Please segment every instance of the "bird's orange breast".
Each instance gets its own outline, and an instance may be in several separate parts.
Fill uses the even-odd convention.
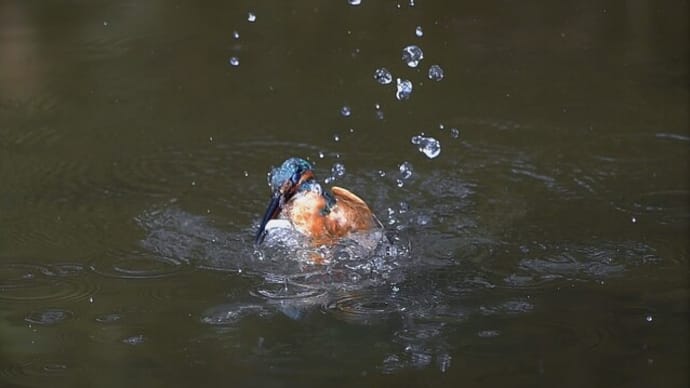
[[[345,189],[334,187],[333,193],[337,203],[327,212],[322,211],[326,208],[326,199],[316,191],[297,194],[286,206],[285,214],[291,221],[297,230],[313,239],[316,243],[324,243],[331,242],[352,232],[368,230],[374,228],[377,224],[375,217],[367,205],[358,197]]]

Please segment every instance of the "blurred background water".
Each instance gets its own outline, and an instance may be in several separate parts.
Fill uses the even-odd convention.
[[[0,1],[0,382],[7,387],[144,386],[355,386],[688,386],[688,224],[689,219],[688,42],[688,1],[482,2],[383,1],[219,2],[61,1]],[[367,200],[385,226],[391,242],[368,254],[340,248],[331,262],[318,266],[287,252],[257,252],[251,242],[269,195],[266,173],[291,155],[311,159],[320,178],[349,188]]]

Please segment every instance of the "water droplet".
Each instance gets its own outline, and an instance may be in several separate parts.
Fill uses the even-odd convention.
[[[343,117],[347,117],[351,116],[351,109],[350,107],[345,105],[341,108],[340,112]]]
[[[424,33],[423,34],[423,30],[421,26],[417,26],[415,30],[415,35],[418,37],[422,37]]]
[[[240,38],[240,36],[239,32],[235,30],[236,31],[233,31],[232,35],[233,39],[237,39],[236,40]]]
[[[410,68],[416,68],[421,60],[424,58],[422,49],[415,45],[410,45],[403,48],[402,58],[403,62],[407,64]]]
[[[238,57],[232,56],[229,60],[230,65],[234,66],[235,67],[239,66],[239,61]]]
[[[633,222],[631,223],[636,223],[636,221],[637,221],[635,217],[632,217],[631,221]]]
[[[354,128],[349,128],[348,132],[352,134],[356,131],[355,130]]]
[[[418,150],[424,154],[431,159],[438,157],[441,151],[441,146],[439,141],[432,137],[425,137],[420,135],[416,135],[411,138],[411,143],[418,146]]]
[[[109,24],[109,22],[108,21],[104,21],[103,24],[103,26],[107,27]]]
[[[404,201],[400,201],[399,204],[399,213],[402,214],[403,214],[410,210],[409,209],[410,207],[408,203]]]
[[[405,161],[399,165],[399,169],[401,178],[405,180],[409,179],[413,174],[413,167],[411,163],[406,161]]]
[[[396,179],[396,183],[397,187],[402,188],[404,186],[404,182],[400,179]]]
[[[248,171],[244,170],[243,173],[245,177],[248,177],[249,175]]]
[[[428,71],[428,78],[435,81],[441,81],[444,77],[444,72],[442,68],[438,65],[431,65]]]
[[[439,126],[439,130],[444,130],[445,128],[444,124],[442,123],[440,123]]]
[[[380,84],[384,85],[392,83],[393,77],[390,71],[384,67],[380,68],[376,69],[374,73],[374,79]]]
[[[384,177],[386,175],[385,171],[381,170],[378,170],[378,174],[380,177]]]
[[[248,12],[248,16],[247,20],[251,23],[254,23],[256,20],[256,15],[252,12]]]
[[[362,0],[348,0],[348,4],[350,5],[357,6],[361,4]]]
[[[409,5],[410,7],[414,7],[415,5],[415,1],[413,0],[409,0]]]
[[[213,137],[211,137],[213,136],[209,137],[209,142],[211,142],[212,144],[213,140]]]
[[[338,178],[344,176],[346,171],[345,166],[341,163],[336,163],[332,166],[331,171],[331,173],[334,178]]]
[[[647,315],[646,318],[645,318],[647,322],[652,322],[653,320],[653,319],[652,315]]]
[[[339,134],[338,136],[337,134],[333,136],[333,138],[335,142],[339,142],[340,139]]]
[[[450,133],[452,138],[458,138],[460,133],[458,129],[456,128],[451,128]]]
[[[320,159],[323,159],[325,156],[325,154],[321,151],[319,151],[318,155]]]
[[[400,101],[408,100],[412,92],[413,86],[411,81],[398,78],[397,83],[396,98]]]

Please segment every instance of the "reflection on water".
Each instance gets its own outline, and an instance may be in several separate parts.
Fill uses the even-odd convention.
[[[649,2],[524,3],[373,1],[276,3],[212,2],[86,3],[0,2],[0,374],[0,386],[193,386],[212,379],[242,386],[327,385],[432,386],[629,386],[688,386],[688,171],[687,5]],[[267,197],[266,174],[274,160],[301,156],[315,163],[316,174],[362,195],[384,225],[383,234],[355,236],[332,247],[310,247],[289,234],[276,233],[258,250],[252,240]]]

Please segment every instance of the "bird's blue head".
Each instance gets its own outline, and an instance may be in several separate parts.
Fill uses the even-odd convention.
[[[272,191],[275,191],[289,188],[283,186],[287,185],[297,189],[299,185],[309,179],[313,179],[313,168],[310,162],[303,159],[294,157],[284,161],[280,167],[273,168],[270,175],[270,184]]]
[[[254,241],[258,244],[263,240],[267,223],[278,215],[283,207],[300,188],[308,186],[313,183],[315,179],[311,163],[303,159],[294,157],[284,161],[280,167],[273,168],[270,175],[269,182],[272,192],[272,197],[261,222]]]

